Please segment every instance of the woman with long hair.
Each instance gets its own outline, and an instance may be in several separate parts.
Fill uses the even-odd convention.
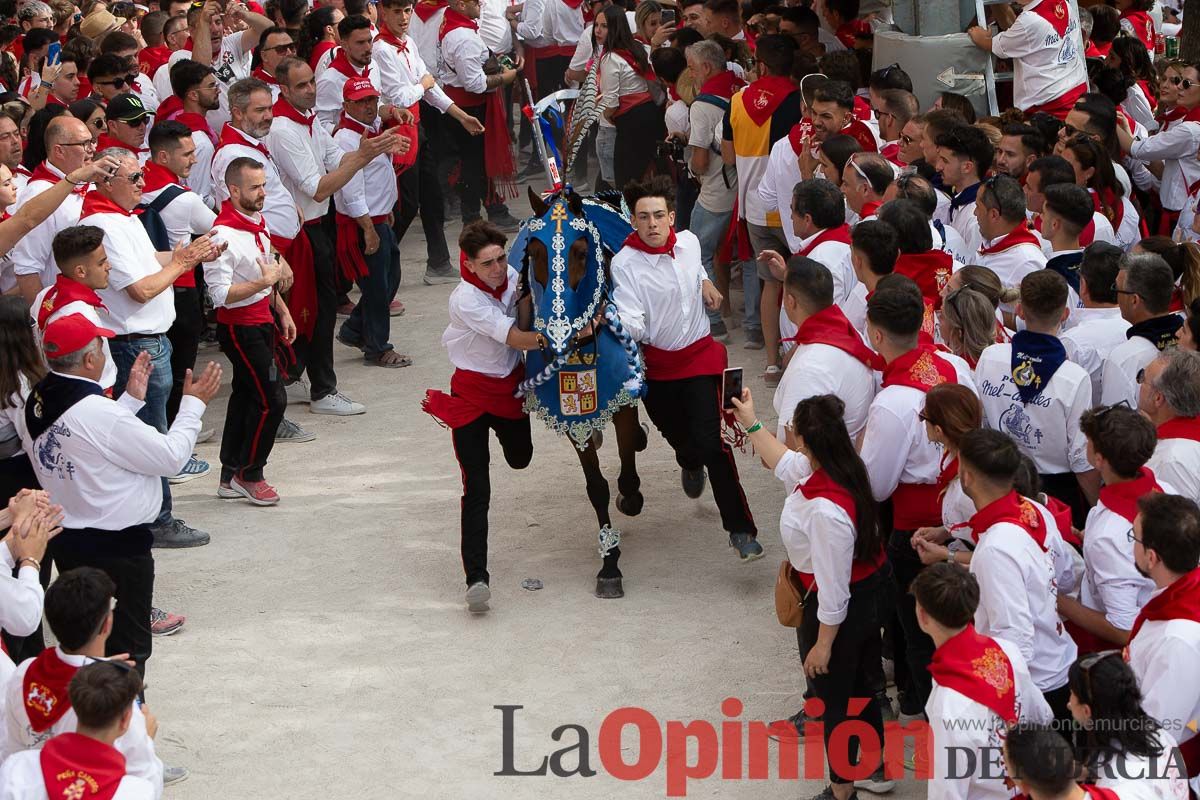
[[[961,357],[974,369],[982,352],[997,341],[997,323],[994,307],[986,296],[972,288],[966,286],[946,293],[939,315],[941,337],[951,352]]]
[[[45,376],[47,368],[33,333],[28,305],[19,295],[0,296],[0,497],[6,500],[25,488],[40,488],[27,455],[22,448],[22,435],[25,431],[24,411],[25,399],[32,386]]]
[[[1158,76],[1157,81],[1158,93],[1158,105],[1156,111],[1156,120],[1159,124],[1161,130],[1165,130],[1169,125],[1183,118],[1186,114],[1187,110],[1178,105],[1179,93],[1183,78],[1181,65],[1178,61],[1163,59],[1157,62]]]
[[[648,57],[654,46],[658,44],[654,39],[662,25],[662,6],[655,0],[643,0],[637,7],[635,11],[635,26],[634,39],[645,46]],[[659,37],[659,41],[666,37]]]
[[[1176,242],[1166,236],[1151,236],[1140,241],[1133,249],[1133,253],[1151,253],[1161,256],[1172,270],[1177,287],[1170,309],[1174,312],[1183,311],[1185,307],[1200,296],[1200,244],[1193,242]]]
[[[1077,185],[1088,189],[1092,196],[1096,210],[1102,212],[1109,220],[1116,234],[1116,244],[1126,251],[1130,250],[1142,237],[1139,214],[1129,198],[1125,194],[1125,189],[1116,176],[1112,160],[1104,146],[1096,139],[1086,134],[1076,134],[1065,141],[1062,156],[1073,166]]]
[[[613,152],[615,188],[622,189],[628,182],[643,179],[652,172],[658,143],[664,139],[666,134],[663,112],[653,93],[659,87],[644,46],[633,38],[623,8],[611,4],[601,12],[606,24],[605,53],[601,58],[599,74],[602,116],[616,128]]]
[[[1088,771],[1088,781],[1102,788],[1114,789],[1127,779],[1121,776],[1149,776],[1155,779],[1141,782],[1152,787],[1155,795],[1165,800],[1188,796],[1188,786],[1174,759],[1175,738],[1142,707],[1143,693],[1132,669],[1117,650],[1109,650],[1081,656],[1069,669],[1068,684],[1070,691],[1068,706],[1075,724],[1073,735],[1076,758]]]
[[[306,61],[315,73],[322,65],[327,67],[338,44],[337,25],[344,16],[342,11],[332,6],[323,6],[313,10],[303,20],[297,42],[297,56]]]
[[[787,498],[780,519],[780,532],[787,552],[791,578],[803,588],[803,617],[798,633],[808,687],[825,704],[821,717],[827,753],[831,735],[848,716],[849,698],[871,698],[862,712],[854,716],[882,735],[882,716],[873,685],[883,651],[880,630],[885,618],[881,613],[889,581],[877,508],[866,469],[844,424],[844,401],[833,395],[819,395],[799,401],[792,417],[795,449],[807,458],[813,471]],[[844,800],[853,793],[853,778],[838,773],[848,762],[840,760],[829,762],[832,797]],[[750,390],[744,390],[740,399],[734,398],[738,418],[751,429],[757,425]],[[891,788],[878,764],[872,764],[872,781],[880,784],[879,792]],[[857,740],[853,740],[846,755],[850,765],[859,759]]]
[[[978,265],[966,265],[953,272],[941,291],[942,303],[950,292],[963,288],[969,288],[983,295],[992,307],[996,321],[995,342],[1000,343],[1011,341],[1013,332],[1004,327],[1000,310],[1001,304],[1014,304],[1019,298],[1019,290],[1015,287],[1004,287],[997,275],[991,269]]]
[[[1132,84],[1128,94],[1121,105],[1133,117],[1152,131],[1157,128],[1153,116],[1158,104],[1154,87],[1157,83],[1153,64],[1145,47],[1139,47],[1139,42],[1128,37],[1118,36],[1113,42],[1110,50],[1105,59],[1105,66],[1119,70]]]
[[[85,98],[76,101],[68,106],[68,110],[73,117],[82,121],[86,124],[94,142],[98,140],[99,136],[106,131],[106,116],[104,107],[94,100]]]
[[[1178,346],[1182,349],[1193,351],[1200,350],[1200,299],[1193,299],[1185,309],[1186,313],[1185,323],[1177,333]]]
[[[844,169],[851,156],[862,151],[862,147],[854,137],[843,134],[839,134],[829,137],[820,143],[817,149],[817,160],[820,165],[821,172],[825,179],[830,181],[837,185],[841,184]]]

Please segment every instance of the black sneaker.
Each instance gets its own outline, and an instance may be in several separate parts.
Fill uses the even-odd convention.
[[[827,785],[818,795],[814,796],[811,800],[837,800],[832,790],[831,786]],[[852,792],[848,800],[857,800],[857,792]]]
[[[684,492],[689,498],[696,499],[700,497],[704,490],[706,482],[706,475],[703,467],[693,470],[681,469],[681,481]]]
[[[808,722],[820,722],[819,718],[811,717],[802,710],[786,719],[773,722],[768,726],[768,736],[773,739],[780,740],[799,741],[805,738],[804,725]],[[782,735],[780,729],[784,730]]]
[[[173,549],[196,547],[207,545],[210,541],[210,535],[206,532],[189,526],[181,520],[176,518],[166,525],[153,527],[153,547]]]
[[[519,230],[520,224],[519,220],[506,211],[502,211],[489,216],[489,221],[501,231],[507,233],[515,233]]]
[[[889,792],[893,790],[895,786],[895,781],[887,778],[884,771],[882,764],[878,769],[871,774],[868,778],[855,781],[854,785],[856,789],[861,789],[876,794],[881,794]]]
[[[713,338],[724,343],[729,343],[729,334],[727,326],[723,319],[715,322],[710,322],[710,330]]]
[[[737,550],[740,560],[746,562],[757,560],[763,556],[763,548],[750,533],[734,533],[729,535],[729,545]]]

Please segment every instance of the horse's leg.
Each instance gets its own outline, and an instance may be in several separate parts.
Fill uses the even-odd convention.
[[[640,479],[636,467],[636,453],[646,448],[646,432],[640,423],[636,406],[628,406],[623,408],[614,415],[613,422],[616,430],[621,467],[618,479],[618,495],[616,503],[618,510],[628,516],[636,516],[642,510],[644,499],[640,489]]]
[[[605,533],[612,531],[608,508],[610,493],[609,485],[602,472],[595,446],[590,442],[585,450],[575,449],[585,476],[588,497],[595,511],[600,528],[601,548],[604,544]],[[622,577],[618,564],[620,553],[619,546],[613,546],[603,554],[603,565],[597,576],[595,596],[606,599],[623,597]]]

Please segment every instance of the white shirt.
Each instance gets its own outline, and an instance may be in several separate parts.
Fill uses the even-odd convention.
[[[1092,469],[1087,460],[1087,440],[1078,426],[1083,412],[1092,407],[1091,384],[1086,369],[1069,361],[1064,361],[1034,399],[1027,404],[1022,401],[1013,379],[1011,361],[1013,344],[999,342],[984,349],[977,364],[975,376],[987,426],[1010,435],[1022,452],[1032,458],[1039,474],[1083,473]]]
[[[780,519],[780,533],[791,564],[796,570],[814,575],[818,589],[817,619],[825,625],[839,625],[846,619],[850,598],[850,585],[856,530],[850,517],[837,503],[825,498],[807,498],[799,491],[792,491],[785,501]]]
[[[969,250],[963,236],[952,226],[943,223],[941,231],[936,228],[931,220],[930,225],[934,247],[950,254],[957,264],[972,263],[977,256],[977,250]]]
[[[844,420],[851,439],[855,439],[865,426],[870,405],[875,395],[875,377],[873,372],[857,358],[834,346],[818,343],[798,345],[786,368],[774,393],[773,403],[778,416],[777,438],[781,443],[786,440],[784,426],[789,423],[800,400],[824,394],[832,394],[842,399],[846,406]]]
[[[107,308],[101,315],[102,321],[117,334],[165,334],[175,320],[175,309],[173,293],[169,287],[144,303],[136,302],[125,289],[144,278],[161,272],[163,267],[157,259],[157,252],[138,216],[107,212],[84,217],[80,222],[102,228],[104,232],[104,247],[108,257],[110,268],[108,287],[97,291]]]
[[[159,213],[166,228],[172,248],[180,244],[188,244],[194,236],[203,235],[212,229],[216,215],[206,204],[200,194],[190,189],[171,200]],[[155,191],[143,193],[141,204],[149,205],[153,203],[167,187]],[[207,142],[207,135],[201,135]]]
[[[514,326],[519,274],[510,265],[507,272],[507,288],[499,300],[463,280],[455,287],[449,298],[449,324],[440,339],[455,369],[469,370],[493,377],[507,377],[521,360],[521,352],[507,344],[508,334]]]
[[[205,404],[193,396],[184,395],[174,423],[164,435],[134,416],[143,403],[132,399],[118,403],[100,395],[89,396],[75,404],[32,444],[31,463],[40,483],[64,509],[63,527],[74,529],[90,527],[114,532],[155,520],[161,509],[162,497],[161,478],[178,474],[192,454]]]
[[[526,0],[516,30],[517,36],[529,46],[574,45],[583,36],[584,24],[582,7],[572,8],[564,2],[557,0]]]
[[[987,254],[979,253],[974,262],[991,270],[999,277],[1003,287],[1018,287],[1025,276],[1033,272],[1044,268],[1047,260],[1046,256],[1038,244],[1024,242],[994,253]],[[1003,236],[982,242],[984,247],[996,244]]]
[[[15,275],[39,275],[42,287],[54,284],[59,271],[52,254],[52,240],[59,231],[78,224],[84,196],[73,191],[54,211],[50,216],[19,240],[10,253]],[[18,209],[31,198],[49,189],[53,184],[40,180],[29,182],[17,195],[15,208]],[[48,161],[44,163],[49,171],[63,178],[63,172]]]
[[[432,74],[432,70],[427,66],[412,38],[406,35],[403,40],[408,47],[404,53],[395,46],[380,39],[375,40],[372,53],[372,70],[378,78],[381,95],[381,103],[388,103],[395,106],[409,108],[423,99],[440,112],[445,113],[453,103],[440,86],[435,85],[427,91],[420,85],[420,79],[427,74]],[[343,107],[339,100],[338,107],[339,114]],[[508,29],[506,20],[503,25]]]
[[[457,28],[448,32],[438,45],[437,52],[437,79],[444,85],[456,86],[476,94],[484,94],[487,90],[487,79],[482,67],[492,54],[479,35],[467,28]]]
[[[916,416],[924,407],[925,393],[918,389],[901,385],[891,385],[880,389],[871,404],[859,454],[867,467],[876,501],[882,502],[891,496],[899,484],[931,484],[936,482],[940,474],[941,449],[927,438],[924,424]],[[977,393],[970,369],[962,359],[947,353],[937,352],[932,356],[950,363],[955,369],[957,382]]]
[[[273,287],[267,287],[239,301],[227,302],[228,291],[233,284],[260,280],[263,275],[259,259],[272,259],[269,235],[265,233],[257,234],[221,225],[213,229],[214,236],[229,244],[227,248],[216,260],[204,264],[205,284],[214,306],[229,308],[247,307],[270,296]]]
[[[476,20],[479,34],[489,48],[496,53],[510,53],[513,49],[512,29],[505,15],[507,8],[512,5],[516,5],[515,0],[484,0],[481,5],[479,18]],[[589,29],[585,34],[591,34]]]
[[[316,80],[317,95],[315,109],[320,125],[330,132],[337,123],[343,109],[343,87],[350,78],[332,66],[323,72]],[[366,70],[360,73],[359,77],[368,77],[376,90],[382,92],[382,84],[377,66],[373,60]],[[272,125],[272,136],[276,126],[281,119],[277,116]],[[275,145],[271,144],[273,155]],[[270,135],[268,139],[273,142]]]
[[[1109,623],[1120,630],[1130,630],[1138,613],[1153,593],[1155,583],[1137,572],[1134,561],[1134,543],[1127,538],[1133,524],[1100,502],[1089,511],[1083,535],[1084,572],[1079,599],[1086,608],[1102,612]]]
[[[1115,230],[1115,244],[1128,252],[1143,238],[1140,229],[1140,217],[1131,200],[1127,196],[1120,199],[1123,209],[1123,215],[1120,223]]]
[[[16,562],[7,542],[0,546],[0,628],[15,636],[28,636],[34,632],[41,621],[44,595],[39,579],[39,571],[28,564],[23,565],[15,578],[11,575]]]
[[[134,81],[134,89],[136,93],[142,101],[144,107],[149,111],[153,113],[157,111],[160,101],[158,93],[154,87],[152,78],[139,71]]]
[[[72,314],[81,314],[99,327],[107,327],[111,320],[102,317],[98,309],[82,301],[76,301],[67,304],[47,317],[46,324]],[[105,361],[100,381],[101,387],[107,389],[115,385],[117,374],[116,364],[112,358],[108,338],[101,339]],[[47,294],[53,285],[42,288],[30,309],[30,316],[36,326],[38,313]],[[36,327],[36,336],[40,348],[44,327]],[[22,414],[22,424],[20,430],[24,436],[25,432]],[[25,386],[26,395],[29,387]]]
[[[1102,396],[1102,373],[1106,359],[1115,347],[1126,341],[1126,332],[1130,324],[1122,318],[1119,307],[1109,308],[1092,308],[1084,307],[1071,309],[1069,320],[1075,321],[1070,327],[1065,329],[1060,338],[1066,350],[1068,358],[1088,371],[1092,387],[1092,399],[1099,400]]]
[[[1012,793],[1005,784],[1002,750],[1006,724],[994,711],[952,688],[940,686],[935,677],[925,708],[932,736],[933,778],[928,784],[928,800],[1010,800]],[[1025,660],[1016,644],[1001,638],[992,637],[1007,657],[1013,671],[1017,717],[1022,722],[1045,724],[1052,720],[1054,714],[1033,680]],[[974,754],[975,768],[968,771],[964,762],[968,751]],[[987,760],[995,765],[985,772],[981,762]]]
[[[1056,527],[1048,525],[1046,539],[1048,549],[1044,551],[1025,530],[1011,523],[1002,522],[992,526],[980,536],[970,566],[980,585],[980,602],[975,615],[975,626],[981,634],[1008,639],[1015,643],[1028,664],[1035,683],[1044,692],[1055,690],[1066,684],[1068,671],[1077,654],[1076,646],[1060,620],[1056,607],[1057,585],[1054,558],[1049,546],[1051,538],[1060,538]]]
[[[807,253],[807,257],[819,262],[827,268],[832,276],[834,304],[840,307],[849,300],[859,283],[851,261],[850,244],[834,241],[824,241],[814,247]],[[796,336],[797,326],[788,319],[781,306],[779,313],[780,339]],[[822,230],[798,241],[798,245],[792,252],[802,253],[823,231]],[[791,350],[794,345],[786,342],[783,346],[784,353]]]
[[[1169,483],[1175,492],[1200,504],[1200,442],[1184,438],[1162,438],[1160,435],[1154,454],[1146,464],[1161,482]]]
[[[1136,380],[1137,373],[1161,354],[1158,348],[1143,336],[1132,336],[1112,349],[1104,365],[1102,376],[1102,392],[1100,405],[1111,405],[1125,400],[1133,409],[1137,407],[1138,390]]]
[[[25,751],[17,754],[6,760],[0,770],[0,800],[50,800],[41,769],[40,751]],[[153,785],[144,779],[127,773],[120,781],[112,800],[157,800]]]
[[[426,21],[422,21],[418,14],[412,13],[408,34],[416,43],[422,60],[427,64],[438,64],[440,47],[438,36],[444,16],[445,8],[438,8]]]
[[[214,156],[211,171],[213,180],[212,185],[214,204],[218,205],[230,196],[224,180],[224,175],[230,163],[238,157],[248,157],[264,164],[266,176],[266,197],[262,212],[267,222],[268,229],[274,234],[289,239],[294,239],[301,229],[301,221],[298,216],[297,207],[290,191],[284,183],[274,157],[267,158],[259,149],[239,144],[229,144],[218,149]],[[259,141],[244,132],[240,133],[253,144]],[[279,123],[273,119],[273,130]]]
[[[1187,197],[1187,188],[1200,179],[1200,160],[1196,159],[1200,147],[1200,122],[1180,120],[1169,125],[1167,129],[1142,140],[1133,141],[1130,151],[1131,156],[1142,161],[1164,161],[1160,187],[1160,198],[1164,207],[1173,210],[1182,209]]]
[[[992,37],[992,53],[998,58],[1012,59],[1014,66],[1014,105],[1023,110],[1050,102],[1087,81],[1086,69],[1081,40],[1078,9],[1073,2],[1063,2],[1069,20],[1061,37],[1051,24],[1033,10],[1041,3],[1054,0],[1038,0],[1024,7],[1010,27]]]
[[[965,263],[978,263],[978,249],[985,243],[974,211],[978,201],[972,201],[956,208],[948,203],[947,209],[948,219],[944,224],[953,229],[960,235],[972,258]]]
[[[0,739],[4,750],[0,755],[7,765],[7,758],[23,750],[39,751],[48,739],[61,733],[77,731],[78,719],[73,709],[68,709],[57,722],[41,733],[37,733],[31,728],[24,703],[23,683],[25,675],[34,659],[30,657],[18,665],[4,689],[4,734]],[[154,742],[147,733],[145,718],[139,704],[135,701],[129,729],[114,742],[114,747],[125,756],[127,774],[142,778],[151,785],[155,799],[162,794],[163,766],[155,751]],[[66,654],[56,646],[55,653],[64,662],[77,668],[97,660],[87,656]]]
[[[273,121],[268,138],[269,149],[276,163],[283,183],[299,208],[306,223],[321,218],[328,212],[329,200],[315,201],[313,197],[322,177],[339,166],[343,153],[323,125],[315,123],[309,128],[293,120],[276,116]],[[326,74],[337,74],[336,70],[330,69]]]
[[[621,57],[610,52],[602,54],[598,75],[599,103],[602,109],[619,108],[621,97],[650,91],[650,87],[646,80],[634,70],[632,66]]]
[[[679,350],[710,334],[711,330],[702,298],[701,285],[707,277],[700,260],[700,243],[690,231],[677,232],[674,259],[668,254],[648,254],[630,247],[623,247],[611,260],[611,272],[615,286],[614,300],[626,329],[635,340],[666,350]]]
[[[219,85],[219,107],[206,113],[206,119],[213,130],[219,132],[224,123],[230,120],[227,96],[228,88],[236,81],[251,76],[252,49],[257,40],[251,36],[254,41],[249,47],[245,47],[246,30],[225,35],[221,42],[219,51],[213,53],[212,65]],[[169,97],[173,92],[170,81],[170,67],[182,59],[192,59],[191,50],[179,50],[172,53],[167,62],[156,71],[153,80],[154,89],[160,97]]]
[[[1117,759],[1099,767],[1094,783],[1098,786],[1116,791],[1120,798],[1134,800],[1189,800],[1188,777],[1181,771],[1182,761],[1172,760],[1171,755],[1178,744],[1170,731],[1161,728],[1156,734],[1158,751],[1147,757],[1122,751]]]
[[[398,197],[397,180],[390,153],[381,153],[354,175],[344,187],[336,192],[334,198],[336,210],[353,218],[368,214],[373,217],[385,216],[392,212]],[[345,153],[353,152],[360,146],[362,134],[344,127],[334,133],[333,138],[337,146]],[[379,122],[377,118],[374,131],[378,130]]]
[[[751,192],[748,187],[746,195],[756,195],[763,209],[763,215],[768,210],[776,212],[779,216],[785,237],[793,253],[800,248],[800,238],[796,235],[791,215],[791,206],[794,186],[802,180],[797,157],[789,139],[786,135],[772,145],[767,161],[765,172],[757,182],[757,191]],[[755,220],[749,220],[758,224],[766,224]]]
[[[187,186],[207,204],[214,208],[219,205],[213,201],[213,184],[211,168],[216,148],[206,132],[196,130],[192,135],[195,151],[196,162],[193,166],[186,181]]]

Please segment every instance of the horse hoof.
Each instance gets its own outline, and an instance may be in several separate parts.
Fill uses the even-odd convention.
[[[608,578],[597,577],[596,583],[595,596],[601,599],[618,599],[624,596],[622,577]]]
[[[643,508],[644,500],[642,493],[638,492],[628,497],[618,494],[616,501],[616,508],[623,514],[630,517],[638,515]]]

